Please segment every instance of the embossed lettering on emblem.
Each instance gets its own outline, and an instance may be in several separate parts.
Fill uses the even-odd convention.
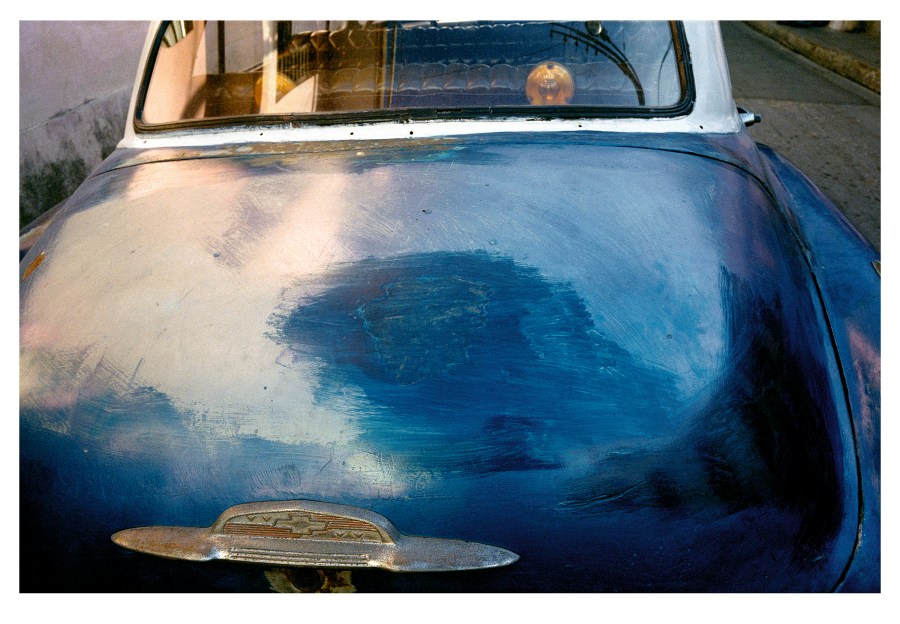
[[[224,534],[265,536],[298,539],[310,538],[312,539],[353,540],[379,542],[385,541],[376,528],[368,522],[327,514],[288,512],[263,516],[259,514],[248,514],[232,517],[224,525],[223,530]]]

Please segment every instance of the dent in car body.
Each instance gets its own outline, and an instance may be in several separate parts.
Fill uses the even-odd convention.
[[[411,533],[498,544],[522,555],[510,569],[441,576],[353,575],[359,589],[482,589],[511,590],[829,590],[837,585],[855,547],[858,491],[852,434],[814,284],[772,196],[752,169],[708,140],[658,136],[630,141],[599,134],[428,140],[422,150],[392,142],[324,151],[313,160],[294,153],[167,161],[107,171],[84,186],[28,256],[48,250],[45,264],[24,283],[21,304],[23,538],[39,547],[34,559],[79,589],[155,588],[172,562],[139,562],[107,541],[119,529],[144,524],[207,526],[225,506],[251,501],[306,497],[357,505],[385,515]],[[174,573],[190,588],[259,587],[245,568],[219,567]],[[39,575],[25,562],[22,587],[35,587]]]

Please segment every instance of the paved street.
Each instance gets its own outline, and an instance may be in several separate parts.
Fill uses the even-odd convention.
[[[764,121],[750,128],[751,135],[758,141],[776,149],[801,169],[837,205],[864,236],[880,249],[880,96],[789,51],[743,24],[732,22],[722,22],[722,33],[730,65],[734,96],[737,104],[762,115]]]

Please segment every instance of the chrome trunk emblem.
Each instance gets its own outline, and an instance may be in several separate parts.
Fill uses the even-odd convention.
[[[358,507],[313,501],[277,501],[237,505],[226,510],[211,527],[138,527],[117,532],[111,538],[116,544],[135,551],[167,558],[197,561],[219,559],[285,566],[344,569],[374,567],[400,572],[423,572],[456,571],[499,567],[518,561],[518,555],[508,550],[479,543],[448,539],[402,535],[384,516]]]

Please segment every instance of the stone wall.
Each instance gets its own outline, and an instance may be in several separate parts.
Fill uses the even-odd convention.
[[[148,22],[76,22],[24,21],[19,23],[20,67],[20,228],[70,195],[85,178],[114,148],[123,135],[129,102],[148,26]]]

